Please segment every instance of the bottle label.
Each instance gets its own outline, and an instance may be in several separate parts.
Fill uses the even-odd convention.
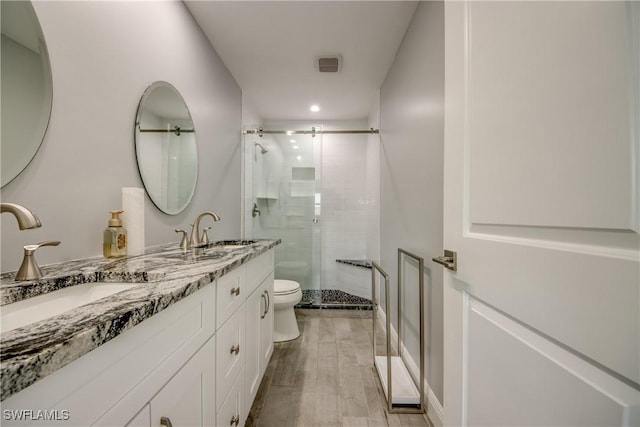
[[[117,237],[117,246],[118,250],[122,250],[126,248],[126,234],[119,234]]]

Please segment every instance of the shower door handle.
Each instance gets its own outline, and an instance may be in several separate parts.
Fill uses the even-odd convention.
[[[314,223],[312,224],[317,224],[319,222],[319,218],[318,217],[314,217],[312,221]]]

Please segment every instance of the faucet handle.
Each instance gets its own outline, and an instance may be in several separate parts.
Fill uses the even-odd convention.
[[[43,246],[57,246],[62,242],[58,241],[48,241],[44,242],[41,242],[36,244],[28,245],[24,246],[25,254],[28,252],[29,254],[33,254],[37,249]]]
[[[185,230],[181,230],[177,229],[174,231],[177,233],[182,233],[182,239],[181,237],[180,247],[181,249],[186,250],[188,246],[188,242],[187,233]]]
[[[209,242],[209,240],[207,232],[209,230],[213,227],[210,226],[205,228],[204,228],[200,244],[208,244]]]
[[[38,280],[42,275],[41,271],[36,262],[34,254],[37,249],[43,246],[57,246],[62,242],[58,241],[48,241],[44,242],[41,242],[37,244],[29,245],[24,246],[24,257],[20,268],[15,277],[16,281]]]

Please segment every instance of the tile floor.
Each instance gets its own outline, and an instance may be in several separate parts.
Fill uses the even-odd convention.
[[[354,426],[429,426],[424,415],[387,414],[384,395],[372,366],[372,328],[371,311],[321,309],[296,309],[301,335],[298,339],[288,342],[275,344],[274,352],[247,420],[246,426],[268,427],[301,426],[307,427]],[[377,340],[384,343],[381,335]]]

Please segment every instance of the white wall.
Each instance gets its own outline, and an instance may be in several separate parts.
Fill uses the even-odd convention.
[[[108,210],[121,207],[121,187],[142,187],[136,164],[133,137],[134,120],[139,100],[147,86],[158,80],[169,81],[179,90],[189,107],[197,131],[199,158],[198,184],[193,202],[183,213],[172,217],[162,213],[147,199],[145,205],[146,245],[180,241],[175,228],[187,229],[197,214],[205,210],[214,210],[222,217],[209,235],[214,239],[238,237],[240,233],[241,149],[241,90],[181,2],[149,1],[145,2],[35,2],[34,7],[39,18],[51,57],[54,89],[53,109],[49,127],[42,147],[28,169],[1,191],[2,201],[23,204],[38,214],[43,226],[35,230],[19,231],[14,218],[9,214],[2,214],[2,271],[16,270],[21,262],[23,245],[46,240],[62,240],[60,247],[39,249],[37,256],[40,265],[101,254],[102,234],[109,218]]]
[[[442,255],[443,164],[444,44],[443,2],[420,2],[407,33],[381,89],[381,145],[380,256],[381,265],[391,276],[392,290],[392,319],[395,324],[397,302],[395,291],[397,280],[397,248],[403,248],[425,258],[426,346],[426,368],[429,384],[438,400],[442,403],[443,387],[442,267],[431,262],[432,257]],[[417,365],[419,360],[418,337],[417,273],[415,267],[408,263],[405,279],[404,318],[404,342]]]

